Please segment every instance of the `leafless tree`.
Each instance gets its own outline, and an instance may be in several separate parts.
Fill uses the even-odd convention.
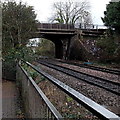
[[[82,23],[91,23],[91,16],[89,11],[90,7],[89,3],[90,2],[86,1],[75,2],[71,0],[68,0],[68,2],[58,2],[54,3],[53,7],[54,9],[54,13],[51,20],[53,21],[51,22],[55,22],[55,21],[59,23],[69,24]]]

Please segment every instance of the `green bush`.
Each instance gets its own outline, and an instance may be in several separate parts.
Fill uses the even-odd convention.
[[[32,50],[26,47],[27,43],[29,42],[29,38],[31,38],[32,33],[36,32],[37,26],[36,26],[38,22],[36,19],[36,15],[34,10],[32,6],[28,6],[27,4],[23,4],[20,0],[20,3],[13,0],[11,1],[3,1],[2,4],[2,23],[3,21],[2,28],[2,48],[3,66],[3,72],[2,77],[5,79],[9,79],[13,80],[15,78],[16,70],[16,62],[17,64],[18,60],[23,59],[28,61],[32,60],[33,56],[33,54]]]
[[[2,69],[3,73],[2,71],[2,78],[4,79],[15,80],[16,76],[16,66],[17,62],[21,59],[24,59],[25,61],[29,61],[29,62],[34,60],[36,58],[34,53],[33,52],[30,48],[24,47],[22,49],[22,47],[18,49],[16,49],[12,48],[7,51],[6,50],[6,55],[4,52],[3,56]]]
[[[118,39],[117,41],[117,35],[110,35],[107,33],[105,33],[104,36],[100,37],[100,38],[97,42],[97,47],[100,48],[99,51],[98,55],[99,53],[99,58],[100,62],[105,63],[114,63],[112,62],[119,63],[120,61],[119,62],[120,59],[120,55],[119,57],[120,53],[120,50],[119,52],[120,48],[120,44]]]

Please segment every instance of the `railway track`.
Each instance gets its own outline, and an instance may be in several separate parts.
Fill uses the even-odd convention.
[[[80,93],[72,88],[68,86],[62,82],[45,72],[34,65],[33,65],[28,62],[22,61],[25,63],[29,66],[33,68],[36,71],[46,78],[55,85],[61,90],[72,97],[75,100],[83,106],[88,110],[94,114],[92,115],[95,115],[102,120],[104,119],[105,120],[110,120],[114,119],[119,120],[119,116],[118,116],[112,112],[105,108],[89,98]],[[30,78],[29,75],[26,75],[27,77],[27,81],[29,77],[30,82],[31,80]],[[21,64],[18,65],[21,66]],[[53,109],[52,111],[54,112]],[[24,73],[26,73],[25,71]],[[32,81],[34,81],[33,79]]]
[[[113,74],[118,75],[120,75],[120,70],[118,70],[107,68],[99,67],[91,65],[85,64],[81,64],[73,62],[60,60],[53,60],[51,61],[56,61],[62,63],[73,65],[81,67],[90,69],[99,71]]]
[[[115,82],[105,79],[91,75],[85,73],[79,72],[75,70],[73,70],[69,68],[64,67],[59,65],[54,64],[50,62],[42,60],[40,60],[37,62],[48,67],[64,73],[71,76],[83,81],[89,83],[89,84],[97,86],[106,90],[110,92],[119,96],[120,96],[120,83]]]

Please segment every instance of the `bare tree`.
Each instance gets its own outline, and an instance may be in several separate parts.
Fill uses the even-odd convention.
[[[87,23],[91,22],[91,16],[89,11],[90,7],[89,2],[85,1],[78,2],[74,2],[70,0],[67,2],[58,2],[54,3],[53,7],[55,12],[54,13],[51,20],[53,21],[51,22],[55,22],[55,21],[59,23],[72,24],[79,23],[83,23],[87,22]]]

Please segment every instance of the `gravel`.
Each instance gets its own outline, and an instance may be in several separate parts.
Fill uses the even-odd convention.
[[[92,75],[106,79],[116,82],[119,82],[120,84],[120,75],[117,75],[104,72],[100,71],[98,71],[86,68],[80,67],[73,65],[62,63],[60,63],[56,62],[56,64],[69,68],[73,69],[80,72],[87,73],[91,75]]]
[[[118,98],[118,96],[111,93],[103,89],[89,84],[75,78],[67,75],[63,73],[50,68],[46,67],[43,65],[39,64],[40,68],[51,75],[68,85],[81,93],[86,96],[93,100],[99,104],[105,107],[111,111],[116,113],[117,114],[119,113],[120,114],[118,110],[116,110],[120,108],[120,95]],[[72,65],[65,65],[65,64],[63,65],[73,69],[80,71],[84,71],[85,73],[85,71],[91,73],[92,75],[94,71],[95,73],[93,74],[103,74],[105,73],[99,72],[99,73],[93,70],[87,70],[86,68],[84,69],[85,68],[80,68],[76,66]],[[113,78],[115,79],[116,74]],[[107,75],[104,75],[105,76],[107,77]],[[99,75],[101,76],[103,76],[101,75]]]

